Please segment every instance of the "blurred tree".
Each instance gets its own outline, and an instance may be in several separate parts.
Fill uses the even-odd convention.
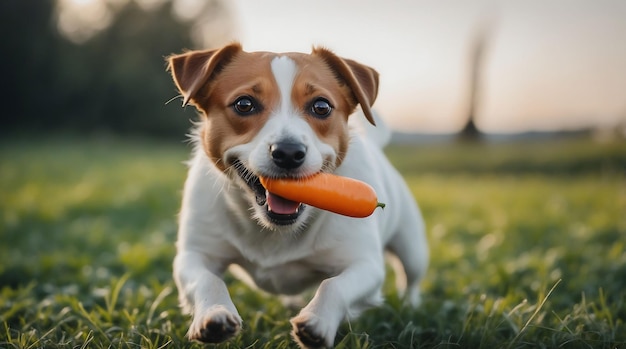
[[[54,99],[50,95],[42,92],[52,88],[54,84],[53,58],[50,53],[54,51],[58,38],[55,34],[50,21],[54,3],[49,0],[9,0],[0,2],[0,33],[2,33],[0,59],[4,68],[3,76],[6,83],[2,93],[2,127],[0,132],[4,133],[13,129],[19,125],[32,124],[34,120],[27,120],[32,117],[38,118],[37,113],[44,109],[40,106],[54,104]]]
[[[85,133],[106,132],[126,134],[182,137],[190,126],[189,119],[195,118],[195,112],[190,109],[183,111],[177,101],[165,103],[178,95],[166,71],[165,56],[195,46],[191,39],[191,34],[198,31],[198,17],[186,21],[174,17],[171,0],[145,10],[133,0],[116,9],[115,16],[109,26],[79,45],[58,34],[55,18],[55,3],[51,0],[2,0],[0,4],[0,30],[3,34],[1,58],[8,81],[3,97],[1,134],[17,133],[26,134],[56,131]],[[226,14],[222,11],[219,19],[223,21]]]

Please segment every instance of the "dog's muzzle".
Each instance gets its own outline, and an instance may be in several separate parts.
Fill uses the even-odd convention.
[[[256,204],[265,208],[265,215],[270,222],[276,225],[289,225],[295,223],[304,210],[305,205],[299,202],[291,201],[269,192],[263,187],[257,175],[250,170],[246,168],[240,160],[234,160],[233,165],[239,175],[253,192],[255,196]],[[271,145],[269,149],[269,154],[273,163],[276,167],[276,174],[271,176],[289,177],[293,170],[298,168],[304,163],[306,156],[306,148],[302,143],[282,142],[278,142]]]

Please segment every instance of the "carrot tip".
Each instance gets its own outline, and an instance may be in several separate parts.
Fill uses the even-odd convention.
[[[384,209],[386,205],[385,203],[378,202],[376,206],[377,207],[381,207],[379,208]]]

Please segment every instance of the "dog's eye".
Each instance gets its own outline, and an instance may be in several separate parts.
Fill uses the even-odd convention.
[[[328,101],[322,98],[317,98],[319,99],[314,100],[310,107],[310,111],[313,116],[319,118],[325,118],[329,116],[332,111],[332,107]]]
[[[247,96],[242,96],[235,101],[232,106],[236,113],[242,116],[245,116],[253,114],[257,112],[257,107],[255,101],[251,97]]]

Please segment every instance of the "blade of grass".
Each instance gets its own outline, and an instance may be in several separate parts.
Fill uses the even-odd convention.
[[[563,279],[559,279],[552,287],[546,295],[541,301],[533,313],[529,318],[524,325],[516,335],[509,343],[507,348],[511,348],[523,335],[530,324],[534,319],[543,307],[545,303],[555,289],[562,280]]]
[[[105,301],[108,313],[111,314],[113,313],[119,297],[120,292],[124,285],[130,277],[130,273],[125,273],[116,283],[108,296],[109,297],[105,297]]]
[[[157,296],[151,305],[149,309],[149,310],[146,322],[148,326],[150,325],[154,316],[154,314],[158,305],[162,303],[162,302],[165,298],[166,297],[172,293],[172,287],[168,286],[163,289]]]

